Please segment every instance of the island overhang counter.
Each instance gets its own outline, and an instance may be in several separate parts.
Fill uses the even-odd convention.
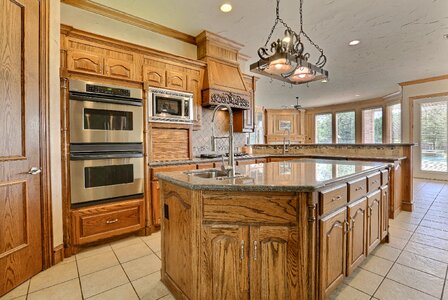
[[[388,241],[388,215],[390,180],[389,164],[377,162],[308,159],[248,165],[236,168],[240,176],[232,179],[202,178],[193,172],[175,172],[158,174],[161,185],[162,235],[162,280],[177,299],[326,299],[331,293],[374,249],[382,241]]]

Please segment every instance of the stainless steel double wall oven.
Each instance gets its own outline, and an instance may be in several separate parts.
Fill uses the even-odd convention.
[[[143,94],[141,89],[113,86],[78,80],[70,80],[69,84],[70,138],[70,166],[71,200],[72,206],[82,206],[109,201],[143,196],[144,180],[143,137]]]

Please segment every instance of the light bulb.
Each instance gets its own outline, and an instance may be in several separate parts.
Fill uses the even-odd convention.
[[[232,5],[228,3],[225,3],[221,5],[220,10],[225,13],[227,13],[231,11],[232,9]]]

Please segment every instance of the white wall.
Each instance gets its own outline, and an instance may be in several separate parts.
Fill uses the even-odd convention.
[[[440,80],[417,84],[413,85],[403,86],[402,93],[402,140],[404,143],[412,141],[412,135],[410,131],[412,125],[411,122],[411,116],[413,113],[410,107],[410,101],[412,101],[410,98],[414,97],[448,92],[448,79],[444,80]]]
[[[187,43],[165,36],[137,27],[79,9],[69,5],[61,4],[61,24],[70,25],[76,28],[101,35],[148,47],[170,53],[194,59],[197,59],[197,46]]]

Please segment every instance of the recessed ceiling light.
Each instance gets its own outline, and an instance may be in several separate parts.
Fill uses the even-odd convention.
[[[352,46],[358,45],[360,42],[359,40],[353,40],[349,42],[349,45]]]
[[[328,79],[324,78],[326,79],[322,79],[321,82],[324,83],[328,83]]]
[[[227,13],[231,11],[232,9],[232,5],[228,3],[225,3],[221,5],[220,10],[225,13]]]
[[[360,97],[360,95],[358,94],[356,94],[355,97]]]
[[[448,34],[444,34],[443,37],[446,39],[448,39]]]

